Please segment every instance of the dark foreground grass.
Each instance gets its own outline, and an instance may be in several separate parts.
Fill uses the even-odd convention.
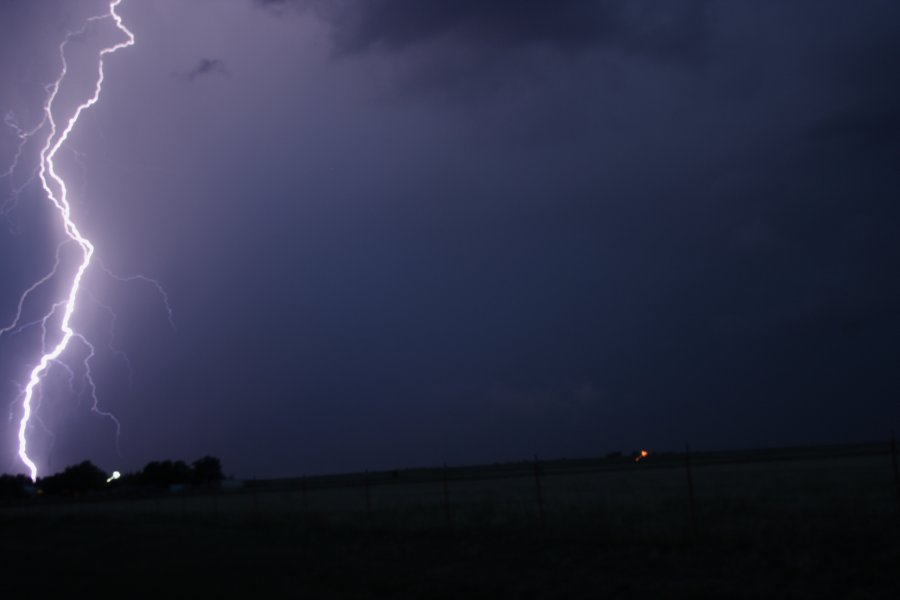
[[[591,527],[549,532],[535,523],[513,527],[405,530],[357,527],[310,519],[302,522],[222,520],[139,515],[121,517],[45,516],[0,517],[0,544],[5,598],[92,597],[96,595],[178,597],[231,597],[376,598],[380,597],[447,598],[515,597],[520,598],[900,598],[900,519],[885,524],[838,519],[810,522],[782,519],[764,522],[751,535],[718,536],[715,531],[702,531],[699,538],[632,538]]]

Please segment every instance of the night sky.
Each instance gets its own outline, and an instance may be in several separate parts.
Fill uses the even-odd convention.
[[[102,409],[115,413],[123,425],[119,455],[111,422],[93,413],[83,387],[84,348],[74,343],[65,356],[75,378],[51,366],[30,440],[37,463],[46,474],[87,458],[106,469],[134,470],[151,460],[217,455],[230,475],[263,477],[414,466],[599,455],[642,447],[711,449],[883,440],[900,424],[900,246],[896,239],[900,220],[900,5],[894,0],[589,1],[569,0],[126,0],[119,10],[138,43],[108,58],[102,101],[83,117],[57,162],[71,187],[75,218],[112,272],[157,278],[169,293],[177,329],[170,328],[161,298],[146,281],[119,282],[92,268],[73,324],[97,346],[92,364]],[[0,171],[12,162],[19,128],[38,124],[45,87],[59,72],[58,43],[86,17],[107,11],[103,1],[4,0],[0,13]],[[20,292],[51,268],[62,229],[37,183],[13,193],[36,165],[39,144],[27,145],[17,173],[0,181],[0,327],[13,319]],[[107,20],[71,42],[71,80],[60,101],[72,107],[94,83],[97,50],[121,37]],[[0,339],[0,398],[12,403],[40,353],[39,327]],[[22,405],[13,402],[0,433],[0,472],[23,472],[15,440]],[[64,292],[74,256],[63,251],[61,275],[25,304],[31,321]]]

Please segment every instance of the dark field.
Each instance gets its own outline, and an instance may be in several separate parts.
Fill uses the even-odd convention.
[[[14,597],[43,597],[60,592],[68,596],[97,593],[177,597],[240,592],[257,598],[270,593],[304,597],[369,597],[718,598],[900,598],[900,500],[886,446],[859,446],[698,455],[693,457],[694,517],[683,456],[658,457],[638,466],[627,458],[541,463],[538,480],[531,464],[449,469],[445,497],[442,470],[422,470],[261,482],[231,493],[88,500],[8,506],[0,514],[0,544],[5,580]]]

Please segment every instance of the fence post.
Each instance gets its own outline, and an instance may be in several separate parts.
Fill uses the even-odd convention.
[[[448,475],[448,470],[446,464],[444,464],[442,475],[442,480],[443,496],[445,517],[447,526],[452,528],[452,517],[449,500]]]
[[[696,536],[698,532],[696,513],[693,481],[690,457],[690,450],[689,445],[685,444],[685,464],[688,489],[689,510],[691,530],[694,536]]]
[[[307,489],[307,480],[305,474],[301,479],[302,506],[304,512],[308,512]]]
[[[545,516],[541,481],[539,460],[536,454],[534,457],[534,473],[539,520],[541,526],[545,526]]]
[[[368,473],[367,469],[364,475],[364,483],[365,497],[367,517],[371,522],[372,512],[371,501],[370,494]]]
[[[892,460],[893,475],[897,496],[898,507],[900,507],[900,471],[898,471],[897,446],[895,433],[892,429],[891,436],[891,440],[890,449]]]

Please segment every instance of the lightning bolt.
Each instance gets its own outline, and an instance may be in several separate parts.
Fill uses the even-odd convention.
[[[112,415],[99,410],[95,389],[88,362],[94,355],[94,348],[85,338],[73,330],[70,323],[74,312],[84,276],[90,265],[95,251],[94,245],[81,232],[72,218],[66,183],[57,172],[54,160],[75,127],[82,113],[97,103],[102,92],[105,57],[135,44],[135,36],[124,24],[116,9],[123,0],[111,0],[108,13],[88,18],[79,32],[70,32],[58,46],[62,67],[56,80],[47,87],[48,96],[44,108],[44,119],[39,127],[49,124],[49,133],[41,150],[38,175],[44,192],[59,214],[67,239],[64,243],[75,243],[81,251],[81,260],[75,273],[65,300],[57,304],[41,321],[45,334],[47,322],[60,306],[63,312],[59,329],[63,335],[52,349],[41,349],[44,353],[31,371],[22,396],[22,415],[18,430],[18,456],[28,469],[32,480],[37,481],[37,467],[29,456],[26,435],[32,415],[35,393],[50,365],[57,362],[75,336],[89,348],[89,354],[85,361],[87,377],[93,397],[92,410],[103,416],[112,418],[117,428],[117,444],[119,424]],[[126,40],[104,48],[99,52],[97,80],[92,96],[79,105],[63,127],[59,128],[54,115],[54,105],[62,83],[67,74],[66,46],[74,36],[84,32],[89,23],[111,18],[117,29],[125,36]],[[13,324],[0,330],[0,334],[13,330],[21,319],[22,307],[29,294],[56,274],[59,264],[59,252],[57,252],[57,262],[50,273],[26,290],[19,303]],[[10,174],[18,162],[21,150],[36,130],[23,131],[9,117],[5,124],[16,128],[21,142]]]
[[[25,148],[33,136],[46,125],[46,114],[34,128],[27,130],[20,127],[12,111],[8,111],[4,118],[4,124],[14,130],[16,136],[19,140],[11,163],[5,172],[0,173],[0,179],[9,179],[11,195],[0,208],[0,214],[8,218],[8,213],[17,206],[20,193],[33,182],[37,175],[37,166],[33,169],[30,177],[18,186],[14,178]]]
[[[60,263],[60,253],[64,245],[71,240],[67,239],[58,244],[54,265],[52,270],[25,290],[21,296],[17,305],[16,314],[12,322],[8,325],[0,329],[0,337],[7,333],[16,333],[23,328],[37,323],[37,321],[20,327],[20,323],[22,316],[23,307],[29,296],[45,283],[54,277],[57,273]]]
[[[132,365],[129,357],[124,351],[117,348],[114,342],[116,335],[116,325],[119,317],[111,307],[99,301],[94,295],[89,293],[89,295],[96,306],[106,312],[110,318],[109,323],[107,347],[112,355],[121,360],[127,371],[129,386],[133,387],[134,374]],[[171,311],[167,303],[166,305],[169,310],[170,325],[172,324]]]
[[[84,344],[88,351],[88,353],[83,362],[84,368],[86,386],[90,393],[92,401],[91,411],[99,415],[112,421],[115,426],[116,432],[116,450],[121,456],[120,445],[121,424],[118,419],[110,412],[104,411],[99,408],[99,401],[96,384],[93,378],[91,367],[91,361],[95,357],[96,353],[95,347],[83,336],[77,333],[73,336],[76,337]]]

